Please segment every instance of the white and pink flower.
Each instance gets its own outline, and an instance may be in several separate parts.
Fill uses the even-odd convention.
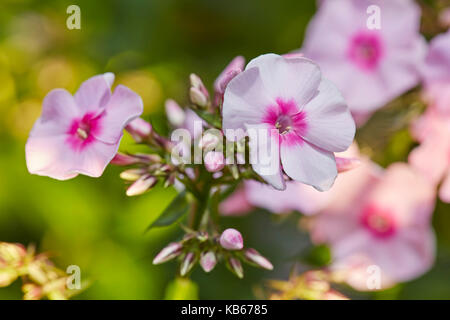
[[[223,108],[223,128],[228,140],[239,140],[247,133],[250,138],[250,157],[259,161],[252,161],[253,169],[275,188],[281,190],[286,188],[283,172],[293,179],[312,186],[321,191],[330,189],[337,175],[337,171],[334,153],[346,150],[352,142],[355,134],[355,125],[345,102],[338,90],[330,81],[322,78],[319,67],[310,60],[303,58],[286,58],[273,54],[267,54],[256,58],[249,63],[244,71],[233,78],[225,89]],[[269,155],[264,151],[269,147],[271,151]],[[250,132],[257,132],[257,137]]]
[[[96,177],[100,176],[109,162],[113,159],[117,152],[124,128],[129,122],[140,115],[143,111],[143,105],[141,97],[126,87],[119,84],[111,94],[111,87],[114,80],[114,74],[109,73],[93,77],[84,82],[74,96],[62,88],[53,90],[44,98],[42,116],[37,120],[31,132],[26,145],[26,156],[27,166],[30,173],[47,176],[60,180],[70,179],[80,174]]]
[[[419,32],[421,12],[419,6],[412,0],[324,0],[321,4],[318,12],[309,25],[301,51],[305,56],[317,62],[320,66],[325,76],[335,83],[342,92],[353,114],[363,121],[374,111],[418,84],[420,80],[420,68],[426,53],[426,44]],[[368,27],[368,20],[379,18],[379,28]],[[370,17],[376,12],[368,13],[368,7],[379,7],[379,16]]]

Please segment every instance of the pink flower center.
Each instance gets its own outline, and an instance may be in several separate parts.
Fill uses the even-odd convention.
[[[392,213],[390,210],[380,208],[374,205],[370,205],[362,210],[361,220],[361,224],[372,233],[375,237],[380,238],[386,239],[394,235],[397,229],[396,222]]]
[[[100,133],[101,129],[100,124],[101,114],[91,113],[87,113],[81,118],[77,118],[73,120],[69,129],[67,133],[69,135],[67,139],[67,143],[76,151],[82,150],[89,145],[95,140],[94,136]]]
[[[374,32],[362,31],[355,34],[352,38],[349,45],[348,50],[348,57],[350,60],[352,62],[361,69],[367,71],[371,71],[375,69],[378,65],[384,53],[383,44],[381,37],[378,33]]]
[[[306,114],[304,111],[300,111],[293,99],[287,101],[277,97],[276,104],[268,106],[261,122],[268,124],[272,129],[276,129],[282,141],[285,141],[291,144],[302,144],[303,142],[302,136],[306,133],[307,127]]]

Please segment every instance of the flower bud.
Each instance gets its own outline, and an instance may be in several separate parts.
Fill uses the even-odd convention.
[[[20,244],[10,243],[4,242],[0,242],[0,262],[2,261],[3,262],[7,265],[12,266],[16,266],[22,263],[23,260],[26,255],[26,249]]]
[[[200,138],[199,144],[199,148],[206,149],[210,149],[210,150],[216,147],[220,142],[222,137],[218,137],[218,135],[207,132]]]
[[[24,296],[23,299],[26,300],[38,300],[42,298],[43,294],[42,289],[41,287],[31,283],[27,283],[22,286],[22,291],[24,292]]]
[[[147,191],[147,190],[151,188],[157,183],[157,179],[153,176],[147,174],[142,176],[137,180],[127,189],[126,194],[128,196],[135,196],[140,195]]]
[[[235,69],[227,72],[223,77],[218,84],[218,92],[222,93],[223,94],[229,82],[235,77],[242,72],[242,69]]]
[[[139,179],[142,175],[146,173],[146,170],[144,169],[131,169],[121,172],[120,177],[120,178],[127,181],[135,181]]]
[[[182,253],[182,245],[179,243],[174,242],[172,243],[171,243],[160,251],[156,256],[153,261],[153,265],[161,264],[168,261],[173,259],[178,256]]]
[[[209,93],[199,76],[196,76],[198,75],[192,73],[191,75],[190,73],[190,79],[191,87],[198,89],[206,98],[208,101],[209,97]]]
[[[29,277],[32,281],[42,285],[48,283],[50,274],[45,271],[45,262],[40,260],[34,260],[33,262],[29,264],[27,268],[27,272]]]
[[[190,90],[190,99],[192,103],[200,107],[206,107],[208,103],[208,97],[198,89],[194,87],[191,87]]]
[[[229,82],[244,69],[245,65],[245,58],[241,56],[237,56],[230,62],[214,82],[214,88],[217,96],[222,96]]]
[[[191,270],[197,261],[196,253],[190,252],[188,253],[187,253],[182,262],[180,268],[180,275],[183,276],[184,276],[191,271]]]
[[[249,262],[253,263],[262,268],[269,270],[273,270],[273,266],[269,260],[263,256],[256,250],[252,248],[245,250],[244,256]]]
[[[125,154],[118,152],[115,156],[111,161],[110,163],[115,165],[122,166],[127,166],[133,164],[139,163],[141,160],[138,158]]]
[[[141,118],[136,118],[127,125],[125,129],[131,134],[134,140],[138,143],[140,143],[144,141],[149,139],[152,131],[152,128],[151,124]]]
[[[4,268],[0,269],[0,287],[4,287],[8,286],[18,278],[18,273],[15,269],[11,268],[7,268],[3,269]]]
[[[185,112],[174,100],[170,99],[167,99],[165,103],[165,109],[168,120],[173,127],[180,127],[184,124],[186,117]]]
[[[228,250],[241,250],[243,247],[243,239],[241,234],[238,230],[231,228],[229,228],[224,231],[220,237],[220,243],[222,247]]]
[[[225,162],[224,156],[222,152],[212,151],[210,151],[205,155],[204,160],[207,171],[212,172],[216,172],[221,170],[224,168]]]
[[[230,269],[238,278],[242,279],[244,275],[243,270],[242,264],[241,263],[238,259],[234,258],[230,258],[228,261],[228,265]]]
[[[204,271],[208,273],[209,272],[213,270],[217,263],[217,259],[215,253],[212,251],[207,251],[209,252],[204,252],[201,254],[200,263],[200,264]]]
[[[114,73],[108,72],[106,73],[104,73],[103,76],[109,87],[111,88],[114,82],[115,78],[115,77]]]
[[[361,161],[359,159],[353,158],[349,158],[335,157],[336,164],[338,172],[340,173],[354,169],[361,165]]]

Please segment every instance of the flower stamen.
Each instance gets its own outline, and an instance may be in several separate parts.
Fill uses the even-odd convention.
[[[82,139],[82,140],[86,140],[88,138],[88,134],[87,131],[79,127],[78,129],[77,127],[77,133],[78,137]]]

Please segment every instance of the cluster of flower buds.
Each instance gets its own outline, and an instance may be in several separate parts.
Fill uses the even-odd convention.
[[[290,280],[286,281],[272,280],[267,283],[271,291],[270,298],[272,300],[294,300],[298,299],[303,300],[348,300],[348,298],[339,292],[332,288],[330,284],[333,280],[333,275],[330,271],[324,270],[311,270],[299,275],[291,276]]]
[[[175,182],[176,174],[174,166],[168,161],[156,153],[148,154],[136,153],[138,154],[126,154],[118,152],[111,163],[120,166],[134,166],[122,172],[120,177],[131,184],[125,193],[129,196],[135,196],[140,195],[149,190],[156,185],[159,180],[164,181],[164,186],[167,187],[171,185]],[[126,129],[137,143],[145,143],[166,154],[170,154],[171,145],[170,141],[156,133],[152,128],[151,124],[140,118],[137,118],[128,125]]]
[[[124,180],[131,183],[126,192],[127,196],[136,196],[142,194],[155,186],[159,179],[164,180],[164,186],[167,187],[174,183],[176,175],[174,166],[170,164],[165,163],[161,157],[155,154],[141,154],[127,155],[119,153],[115,159],[119,160],[114,162],[117,164],[121,160],[122,165],[137,164],[137,166],[126,170],[121,173],[120,177]]]
[[[230,228],[223,231],[221,235],[211,235],[205,232],[188,232],[180,242],[171,243],[163,249],[157,255],[153,260],[153,264],[160,264],[178,258],[180,262],[179,272],[181,276],[187,276],[198,262],[202,269],[207,273],[213,270],[216,265],[219,261],[224,261],[231,272],[241,279],[244,275],[243,267],[241,261],[254,266],[269,270],[274,269],[269,260],[263,256],[257,251],[251,248],[244,248],[243,238],[239,231]]]
[[[37,300],[43,298],[54,300],[65,300],[78,293],[79,290],[68,289],[67,286],[68,275],[62,270],[54,266],[46,254],[35,255],[34,247],[30,246],[27,250],[23,245],[12,243],[0,242],[0,287],[4,287],[8,286],[20,277],[23,281],[22,289],[25,300]]]

